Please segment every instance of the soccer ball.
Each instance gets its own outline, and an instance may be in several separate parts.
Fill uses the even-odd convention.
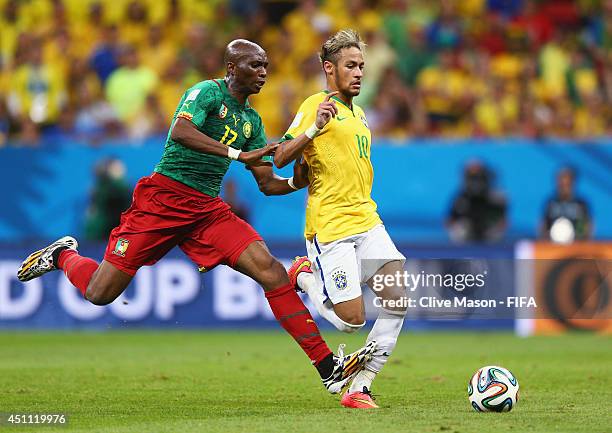
[[[511,372],[503,367],[495,366],[486,366],[481,368],[473,375],[468,384],[468,397],[474,410],[481,412],[491,411],[498,412],[505,412],[509,411],[515,406],[519,396],[519,385],[517,380]]]

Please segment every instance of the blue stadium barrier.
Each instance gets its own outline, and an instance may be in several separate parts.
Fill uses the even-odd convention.
[[[225,266],[219,266],[206,274],[200,274],[195,266],[177,249],[172,250],[168,256],[154,266],[142,268],[124,295],[109,306],[94,306],[83,299],[79,291],[70,284],[61,272],[53,272],[24,284],[16,280],[16,271],[23,258],[38,245],[14,245],[2,244],[0,248],[0,329],[57,329],[64,330],[87,329],[97,330],[147,328],[272,328],[279,329],[260,287],[252,280]],[[514,271],[511,259],[514,253],[512,246],[481,247],[439,247],[432,245],[406,245],[400,248],[406,256],[412,259],[445,258],[477,258],[490,261],[490,267],[500,262],[502,268],[496,270],[497,280],[491,282],[499,294],[514,295]],[[513,319],[484,320],[480,319],[427,320],[410,316],[405,328],[417,330],[513,329]],[[271,245],[272,252],[288,266],[291,257],[304,253],[304,245]],[[100,260],[105,246],[97,244],[85,244],[79,248],[82,254]],[[320,319],[323,329],[331,327]],[[316,318],[316,310],[307,303]]]
[[[612,239],[612,145],[599,143],[535,142],[524,140],[506,139],[497,141],[484,140],[445,141],[441,140],[411,141],[408,145],[378,139],[372,147],[372,158],[375,171],[373,194],[387,228],[397,242],[449,242],[444,223],[451,202],[459,187],[464,164],[474,158],[482,158],[497,174],[497,187],[506,193],[509,204],[509,224],[506,240],[536,237],[545,201],[553,193],[555,172],[562,166],[571,165],[579,171],[578,193],[589,201],[595,223],[596,239]],[[133,184],[141,177],[151,173],[163,150],[163,137],[144,142],[137,146],[120,143],[107,143],[94,147],[72,142],[53,143],[43,148],[0,148],[0,181],[4,185],[0,215],[0,240],[12,242],[31,239],[52,239],[68,233],[78,235],[82,233],[85,210],[94,179],[93,167],[100,159],[112,156],[122,159],[127,166],[129,182]],[[303,225],[305,191],[281,197],[265,197],[259,191],[249,172],[238,163],[233,163],[229,174],[238,184],[239,196],[251,207],[252,223],[266,240],[280,242],[300,242]],[[290,176],[291,168],[285,168],[280,174]]]

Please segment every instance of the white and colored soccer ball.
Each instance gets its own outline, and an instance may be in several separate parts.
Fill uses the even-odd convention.
[[[517,380],[511,372],[503,367],[495,366],[485,366],[476,371],[468,383],[468,397],[474,410],[481,412],[491,411],[496,412],[506,412],[511,410],[516,405],[519,395],[519,385]]]

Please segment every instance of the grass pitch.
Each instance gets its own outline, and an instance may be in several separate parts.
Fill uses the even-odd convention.
[[[0,333],[0,413],[67,413],[70,418],[66,427],[38,427],[43,432],[305,432],[551,432],[612,432],[610,404],[612,400],[612,338],[592,335],[574,335],[520,339],[508,334],[403,334],[393,356],[375,383],[374,392],[382,409],[375,411],[353,411],[340,407],[338,397],[329,395],[321,385],[317,373],[294,342],[282,332],[111,332],[107,333]],[[521,400],[511,413],[476,413],[470,408],[466,391],[467,381],[476,369],[487,364],[498,364],[510,369],[518,378],[521,388]],[[334,346],[345,340],[351,350],[361,345],[367,334],[343,335],[327,332],[327,341]],[[35,427],[0,427],[0,431],[38,431]]]

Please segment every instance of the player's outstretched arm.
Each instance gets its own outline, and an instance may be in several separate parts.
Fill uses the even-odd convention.
[[[256,167],[249,167],[258,184],[260,191],[266,195],[285,195],[296,191],[308,185],[308,166],[297,162],[294,168],[294,176],[291,178],[282,178],[274,173],[271,164],[263,165]]]
[[[184,146],[199,152],[235,159],[248,165],[258,165],[263,164],[262,157],[274,154],[278,144],[270,144],[262,148],[247,152],[243,152],[229,147],[200,132],[192,122],[183,118],[178,118],[173,127],[171,133],[171,138]]]
[[[303,151],[306,147],[327,124],[332,118],[336,116],[338,111],[334,101],[330,99],[339,92],[335,91],[327,94],[323,102],[320,103],[317,109],[315,122],[303,133],[291,140],[286,141],[280,144],[275,154],[274,162],[277,168],[281,168],[300,157]]]

